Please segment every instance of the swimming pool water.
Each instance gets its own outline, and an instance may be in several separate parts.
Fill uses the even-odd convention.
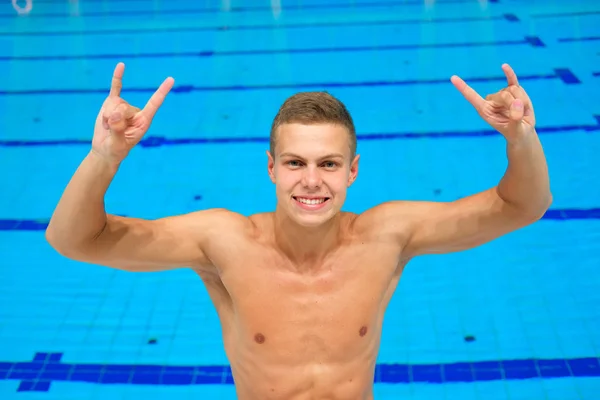
[[[225,207],[246,214],[271,210],[275,197],[265,169],[269,125],[283,99],[298,91],[326,89],[347,103],[359,131],[360,174],[344,208],[356,212],[390,199],[452,200],[497,184],[506,166],[504,139],[490,129],[448,81],[457,73],[483,95],[497,91],[505,85],[501,63],[511,64],[534,103],[539,133],[547,155],[555,201],[540,222],[468,252],[415,259],[407,269],[387,312],[375,381],[377,399],[600,399],[600,158],[600,7],[596,1],[451,0],[293,1],[90,0],[52,1],[33,0],[33,11],[19,17],[7,0],[0,7],[0,166],[2,181],[0,212],[0,399],[90,399],[235,398],[216,315],[201,282],[190,270],[136,274],[66,260],[49,247],[44,238],[44,228],[68,180],[88,150],[96,114],[109,88],[112,71],[118,61],[126,62],[123,98],[141,106],[168,75],[177,81],[147,135],[123,165],[107,195],[108,212],[151,219],[211,207]]]

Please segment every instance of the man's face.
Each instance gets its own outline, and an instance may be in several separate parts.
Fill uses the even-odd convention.
[[[313,227],[322,224],[330,219],[340,211],[345,201],[347,190],[356,178],[358,171],[358,156],[351,159],[349,136],[346,128],[340,125],[326,124],[303,125],[294,123],[280,125],[277,135],[275,154],[268,153],[268,169],[271,180],[275,183],[279,209],[300,225]]]

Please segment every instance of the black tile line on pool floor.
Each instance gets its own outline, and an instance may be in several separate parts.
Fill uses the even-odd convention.
[[[439,131],[409,132],[357,133],[358,142],[370,141],[407,140],[436,139],[440,140],[458,138],[482,138],[501,135],[498,131],[491,129],[482,129],[478,130]],[[200,135],[184,138],[171,138],[164,136],[147,135],[137,144],[141,148],[152,148],[164,146],[199,145],[221,145],[245,143],[269,143],[269,137],[249,136],[227,137],[204,137]],[[0,140],[0,147],[37,147],[60,146],[87,146],[91,144],[91,139],[50,139],[38,140],[17,139],[13,140]],[[552,134],[562,134],[579,131],[589,133],[595,133],[600,131],[600,115],[594,115],[595,124],[582,124],[547,126],[536,126],[537,134],[545,135]]]
[[[485,22],[499,21],[520,22],[519,18],[513,14],[503,14],[495,16],[453,17],[440,17],[434,18],[378,20],[368,21],[328,21],[308,23],[294,23],[233,25],[161,27],[143,27],[124,29],[90,29],[74,31],[57,30],[35,31],[8,31],[0,32],[0,36],[20,37],[27,36],[42,36],[46,37],[55,36],[108,35],[121,35],[131,33],[136,35],[175,32],[229,31],[267,30],[300,29],[319,27],[367,26],[400,25],[408,25],[452,23]]]
[[[298,90],[326,90],[356,87],[379,87],[421,85],[450,84],[448,78],[431,79],[393,80],[358,81],[354,82],[318,82],[296,83],[264,84],[246,85],[240,84],[234,85],[206,86],[184,85],[175,85],[169,93],[182,94],[193,92],[234,91],[247,91],[293,89]],[[57,95],[108,94],[109,88],[60,88],[55,89],[34,89],[12,90],[0,90],[0,96]],[[557,79],[568,85],[581,84],[579,79],[569,68],[554,68],[553,73],[539,74],[519,75],[519,81],[553,80]],[[495,76],[463,77],[463,79],[469,83],[506,82],[506,78],[503,74]],[[147,93],[151,94],[156,91],[156,87],[124,87],[121,93]]]
[[[48,391],[52,381],[86,382],[98,384],[161,385],[173,385],[234,384],[229,365],[197,366],[181,366],[130,364],[103,364],[61,363],[62,353],[37,353],[32,361],[20,362],[0,362],[0,380],[16,380],[20,381],[17,391]],[[374,383],[417,383],[442,384],[447,383],[504,380],[519,380],[537,378],[548,379],[570,377],[600,377],[600,358],[590,357],[567,359],[522,359],[426,364],[377,364]]]
[[[215,51],[209,50],[170,52],[126,53],[121,54],[117,53],[87,54],[26,55],[20,56],[8,55],[0,56],[0,61],[12,62],[17,61],[59,61],[89,59],[110,59],[124,61],[131,59],[156,58],[207,58],[217,57],[286,54],[334,53],[339,52],[377,52],[433,48],[467,48],[497,46],[507,46],[528,45],[534,47],[545,47],[544,42],[538,36],[526,36],[522,39],[503,40],[484,42],[469,42],[416,44],[380,45],[349,46],[276,49],[231,50]]]

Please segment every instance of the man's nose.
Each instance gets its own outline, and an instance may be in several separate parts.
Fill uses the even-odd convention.
[[[303,185],[308,188],[318,188],[321,184],[321,177],[320,172],[316,166],[309,166],[304,170],[303,181]]]

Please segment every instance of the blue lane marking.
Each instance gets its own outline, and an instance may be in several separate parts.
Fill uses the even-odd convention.
[[[564,38],[560,38],[556,40],[559,42],[568,42],[587,41],[596,41],[600,40],[600,36],[588,36],[586,37],[578,37]]]
[[[548,210],[545,214],[542,219],[551,220],[568,220],[591,219],[600,219],[600,208],[595,208],[591,209],[554,209]]]
[[[49,391],[51,381],[36,380],[39,374],[31,373],[29,375],[33,379],[26,379],[21,381],[17,390],[19,392],[26,391],[45,392]],[[48,364],[56,364],[60,362],[62,357],[62,353],[36,353],[33,360],[34,363],[38,363],[43,365]],[[0,367],[0,376],[3,375],[1,369],[3,367]],[[27,371],[22,371],[26,374],[27,374]]]
[[[126,18],[142,16],[167,15],[186,15],[222,13],[224,11],[219,7],[207,8],[182,9],[177,9],[173,10],[165,9],[161,9],[118,11],[102,11],[80,12],[77,17],[122,17]],[[324,10],[347,9],[407,6],[421,5],[423,0],[411,0],[409,1],[391,1],[338,4],[314,4],[282,5],[280,10],[285,11],[301,10],[300,11],[315,9]],[[272,6],[233,6],[228,9],[227,13],[244,12],[251,12],[272,11]],[[64,12],[59,13],[39,12],[33,12],[28,15],[28,19],[35,18],[72,18],[71,14]],[[436,2],[436,6],[448,4],[465,4],[471,2],[468,0],[446,0],[442,2]],[[10,13],[1,13],[0,18],[15,18],[15,12]],[[497,3],[496,0],[491,3]]]
[[[301,28],[323,27],[358,26],[404,25],[411,24],[419,25],[424,24],[449,23],[460,23],[482,21],[499,21],[504,20],[513,22],[517,22],[518,18],[512,14],[504,14],[496,16],[462,17],[441,17],[428,19],[386,20],[362,21],[330,21],[324,22],[268,24],[220,26],[206,26],[200,27],[196,26],[188,27],[143,27],[127,29],[87,29],[83,31],[63,31],[59,30],[55,31],[31,31],[17,32],[11,31],[0,32],[0,36],[8,36],[12,37],[23,36],[70,36],[93,35],[116,35],[129,34],[133,33],[139,35],[146,33],[152,34],[170,32],[227,31],[250,30],[275,30]]]
[[[205,86],[183,85],[173,87],[170,93],[182,93],[216,91],[237,91],[260,90],[295,89],[310,90],[355,87],[366,87],[399,86],[433,84],[448,84],[449,79],[422,79],[350,82],[322,82],[300,83],[263,84],[255,85]],[[40,89],[18,90],[6,90],[0,91],[0,96],[23,95],[87,94],[108,94],[108,90],[104,88],[74,89]],[[544,80],[560,79],[566,84],[577,84],[582,82],[567,68],[556,68],[553,74],[525,75],[519,76],[519,81]],[[506,76],[499,75],[490,77],[464,77],[465,81],[472,83],[477,82],[506,82]],[[137,88],[123,88],[122,93],[154,93],[157,87],[139,87]]]
[[[542,220],[564,221],[569,220],[583,220],[600,219],[600,208],[593,208],[589,209],[551,209],[546,212],[542,218]],[[49,221],[43,220],[10,219],[0,219],[0,231],[42,231],[46,229]]]
[[[375,133],[357,134],[357,141],[363,141],[406,140],[431,139],[472,138],[477,138],[501,135],[498,131],[491,129],[484,130],[424,132],[417,133],[403,132]],[[269,143],[269,137],[217,137],[169,138],[162,136],[145,136],[137,145],[143,148],[154,148],[163,146],[186,145],[219,144],[258,143]],[[54,139],[50,140],[0,140],[0,147],[35,147],[58,146],[78,146],[91,144],[91,139]],[[577,125],[547,126],[536,127],[537,134],[558,134],[575,131],[594,132],[600,131],[600,116],[594,116],[597,124]]]
[[[36,220],[28,220],[6,219],[0,219],[0,231],[39,231],[47,229],[48,221]]]
[[[0,362],[0,380],[21,380],[18,391],[48,391],[52,381],[87,382],[99,384],[190,385],[215,384],[233,384],[230,366],[182,366],[148,365],[92,364],[72,364],[60,362],[61,353],[38,353],[32,362]],[[525,359],[439,364],[377,364],[375,372],[374,383],[404,383],[419,382],[439,384],[454,382],[468,382],[502,380],[514,380],[538,378],[583,377],[600,377],[600,359],[594,357],[569,359]]]
[[[126,54],[91,54],[57,55],[44,56],[40,55],[18,56],[0,56],[0,61],[35,61],[97,59],[110,59],[121,60],[130,59],[188,57],[201,58],[220,56],[258,55],[275,54],[327,53],[340,52],[353,52],[390,51],[429,48],[451,48],[499,46],[529,45],[533,47],[546,47],[539,37],[527,36],[522,40],[510,40],[483,42],[443,43],[419,44],[388,45],[353,46],[337,47],[294,48],[278,49],[246,50],[216,51],[208,50],[203,51],[181,52],[144,53]]]
[[[600,14],[600,10],[596,10],[594,11],[581,11],[571,12],[559,13],[555,13],[533,14],[529,16],[532,18],[555,18],[570,17],[585,16],[594,15],[598,15]]]
[[[569,69],[563,68],[558,68],[554,70],[556,73],[565,84],[580,84],[581,82]]]
[[[536,47],[546,47],[546,46],[539,37],[535,36],[526,36],[525,39],[531,46]]]

